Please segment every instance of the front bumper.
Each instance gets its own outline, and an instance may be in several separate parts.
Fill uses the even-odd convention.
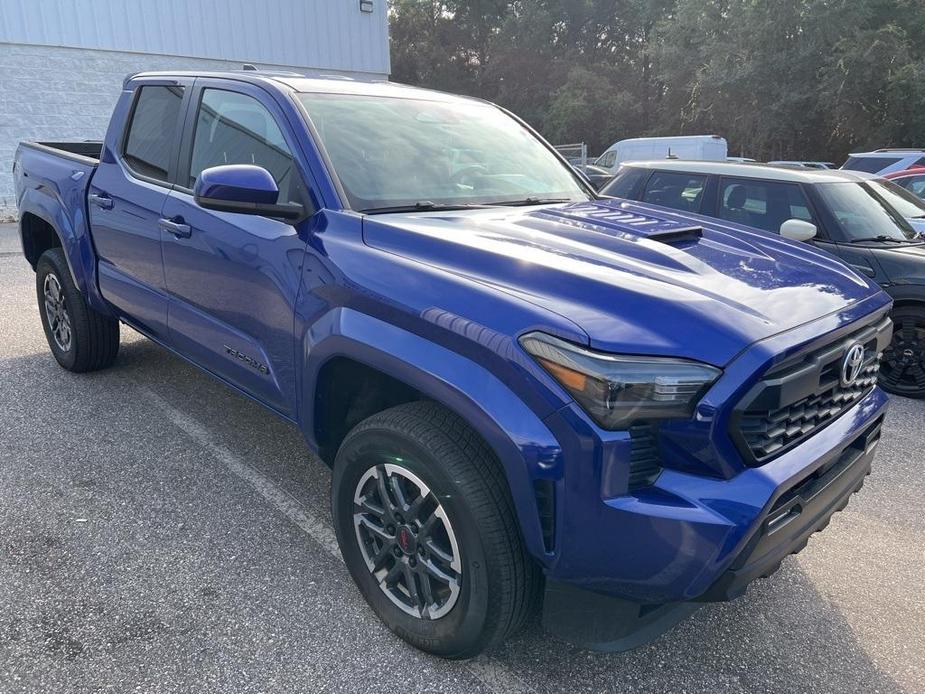
[[[805,546],[808,536],[824,527],[834,513],[842,508],[870,470],[888,403],[887,396],[876,387],[832,423],[800,445],[760,467],[748,468],[727,480],[665,469],[653,486],[635,493],[607,497],[593,505],[585,503],[576,513],[571,500],[596,494],[600,500],[601,478],[593,469],[571,479],[559,521],[562,525],[556,561],[546,568],[549,582],[611,595],[645,605],[731,599],[741,594],[752,580],[773,572],[783,558]]]
[[[690,585],[699,585],[705,580],[713,580],[705,592],[686,601],[642,602],[584,589],[572,582],[547,581],[542,623],[547,630],[576,645],[593,650],[612,652],[630,650],[652,641],[696,610],[702,602],[731,600],[742,594],[753,580],[770,575],[779,568],[783,558],[804,548],[810,536],[824,528],[835,513],[846,506],[851,495],[860,489],[871,468],[872,460],[880,439],[885,406],[882,394],[875,390],[871,399],[879,404],[871,421],[860,431],[849,437],[845,444],[817,460],[808,475],[774,495],[756,521],[743,546],[731,552],[731,564],[714,579],[715,572],[707,571]],[[675,562],[675,570],[683,565]]]
[[[804,549],[810,536],[826,527],[834,514],[846,507],[851,495],[862,487],[866,476],[870,474],[873,457],[880,440],[883,419],[881,415],[842,450],[826,457],[812,474],[780,495],[760,521],[756,530],[732,564],[698,601],[725,601],[739,597],[753,580],[771,575],[779,568],[783,558]]]

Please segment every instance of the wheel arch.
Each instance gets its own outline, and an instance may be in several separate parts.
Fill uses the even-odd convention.
[[[348,367],[374,379],[376,386],[393,388],[391,397],[365,397],[378,405],[371,408],[359,404],[348,418],[360,420],[388,407],[415,400],[431,400],[444,406],[462,419],[482,438],[500,463],[514,502],[520,528],[528,551],[538,559],[548,561],[533,483],[534,479],[561,475],[561,446],[539,416],[490,371],[466,357],[413,333],[352,309],[338,308],[315,323],[304,339],[304,367],[300,423],[310,445],[331,461],[339,443],[340,433],[325,429],[348,409],[342,401],[330,411],[325,411],[336,375],[343,375]],[[358,392],[363,384],[360,376],[344,390]]]
[[[919,298],[913,297],[894,299],[893,310],[901,308],[907,308],[911,307],[925,309],[925,297]]]
[[[894,284],[883,288],[893,301],[893,310],[900,307],[917,306],[925,308],[925,285],[917,284]]]
[[[25,257],[34,269],[42,252],[51,248],[58,247],[62,248],[73,281],[79,292],[85,296],[90,306],[103,315],[112,315],[112,309],[99,293],[96,281],[96,254],[87,227],[86,216],[82,204],[75,212],[75,221],[72,222],[60,198],[56,195],[40,193],[36,188],[30,188],[25,191],[19,202],[20,217],[19,228],[21,242]]]

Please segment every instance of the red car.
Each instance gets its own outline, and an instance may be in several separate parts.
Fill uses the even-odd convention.
[[[921,198],[925,199],[925,167],[916,167],[886,174],[883,177],[890,180]]]

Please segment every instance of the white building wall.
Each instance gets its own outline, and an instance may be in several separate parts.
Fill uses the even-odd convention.
[[[389,72],[387,0],[368,0],[371,12],[362,12],[360,0],[1,0],[0,5],[0,42],[99,49],[339,70],[383,75]]]
[[[162,0],[0,0],[0,222],[13,217],[15,210],[11,166],[17,144],[24,140],[102,139],[126,75],[147,70],[239,70],[245,61],[266,69],[290,70],[310,75],[337,73],[362,78],[384,78],[389,74],[386,0],[374,0],[373,13],[360,12],[358,0]]]

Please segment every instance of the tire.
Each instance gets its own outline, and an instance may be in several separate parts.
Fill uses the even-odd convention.
[[[117,320],[99,313],[88,306],[84,297],[74,285],[62,248],[54,248],[43,253],[36,266],[36,286],[39,311],[45,335],[52,353],[59,365],[71,372],[87,372],[102,369],[111,365],[115,359],[119,348],[119,325]]]
[[[884,352],[880,370],[879,383],[886,390],[891,393],[912,398],[925,398],[925,307],[913,306],[900,306],[894,310],[891,317],[894,323],[894,331],[891,343]]]
[[[346,437],[336,456],[332,484],[333,519],[339,544],[348,569],[368,604],[391,630],[414,647],[439,656],[456,659],[472,657],[518,630],[538,602],[540,570],[524,550],[506,480],[495,457],[478,435],[452,412],[435,403],[415,402],[388,409],[359,423]],[[451,581],[436,580],[429,567],[456,581],[455,595]],[[382,502],[380,478],[387,484],[386,494],[393,511]],[[419,599],[416,604],[410,597],[408,568]],[[403,503],[398,503],[394,485],[402,492]],[[386,577],[385,589],[373,571]],[[404,508],[408,517],[394,518]],[[430,586],[430,601],[423,580]],[[367,512],[372,507],[383,514]]]

